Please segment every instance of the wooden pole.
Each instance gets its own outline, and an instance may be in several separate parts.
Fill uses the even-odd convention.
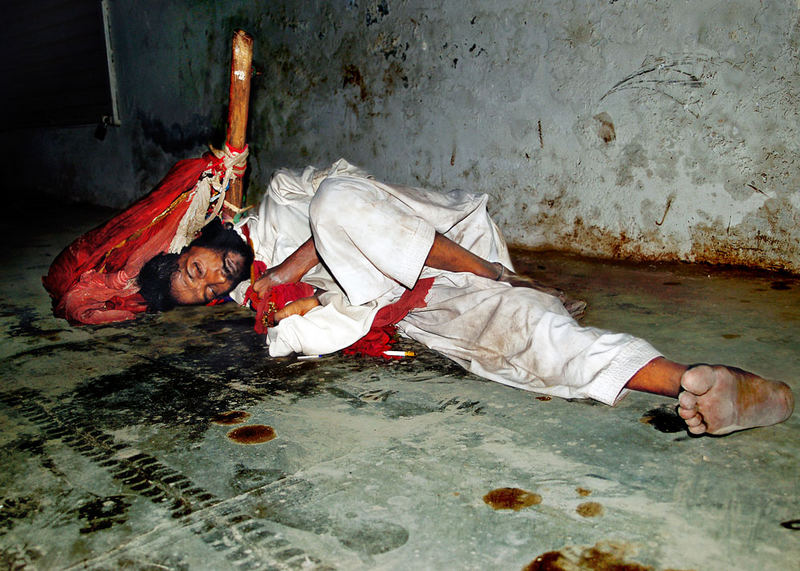
[[[236,30],[233,35],[230,86],[230,96],[228,113],[227,142],[230,146],[236,149],[243,149],[246,143],[247,122],[248,118],[251,74],[253,50],[253,38],[242,30]],[[237,208],[241,208],[243,204],[243,187],[241,178],[234,178],[226,195],[226,201]],[[236,214],[235,210],[225,208],[226,216],[232,217]]]

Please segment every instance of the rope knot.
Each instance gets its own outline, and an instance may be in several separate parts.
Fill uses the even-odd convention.
[[[170,246],[169,252],[178,252],[193,239],[197,232],[220,213],[225,203],[225,195],[231,181],[235,177],[241,178],[246,170],[249,151],[247,144],[240,150],[226,143],[223,149],[217,149],[210,145],[210,154],[205,155],[209,160],[208,166],[194,188],[190,206],[179,225],[177,233]]]

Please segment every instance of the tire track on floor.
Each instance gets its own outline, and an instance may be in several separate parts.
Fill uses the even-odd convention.
[[[227,501],[197,485],[185,475],[159,461],[156,457],[142,452],[126,444],[116,443],[113,437],[86,423],[67,405],[54,403],[35,390],[24,388],[18,390],[0,393],[0,402],[15,410],[28,421],[39,427],[48,438],[60,440],[76,452],[94,461],[128,489],[155,504],[167,505],[171,516],[182,526],[192,531],[214,550],[219,552],[235,566],[250,569],[289,569],[330,568],[303,550],[295,546],[238,506],[236,502]]]

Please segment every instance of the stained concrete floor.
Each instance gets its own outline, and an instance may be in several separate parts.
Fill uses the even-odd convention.
[[[539,559],[531,569],[799,569],[800,551],[799,414],[781,425],[720,438],[688,436],[677,424],[672,400],[633,393],[615,408],[587,402],[543,398],[476,378],[421,346],[403,342],[419,356],[391,362],[335,356],[314,361],[270,359],[251,326],[251,314],[237,307],[187,308],[121,325],[76,328],[51,316],[40,278],[57,252],[79,233],[102,221],[108,212],[91,208],[39,208],[37,231],[7,217],[2,226],[0,332],[0,569],[521,569]],[[800,378],[800,279],[791,276],[747,273],[692,266],[621,265],[552,254],[524,256],[521,267],[590,301],[586,323],[645,336],[670,356],[688,362],[730,362],[797,385]],[[495,509],[483,499],[503,487],[526,491],[494,493],[519,509]],[[240,444],[231,439],[231,430],[243,427],[250,438],[275,436],[264,443]]]

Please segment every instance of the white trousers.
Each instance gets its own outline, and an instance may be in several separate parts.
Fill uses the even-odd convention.
[[[612,333],[594,328],[580,326],[567,312],[557,298],[530,288],[513,287],[469,274],[451,274],[437,277],[426,299],[428,306],[412,311],[398,326],[404,334],[447,356],[477,375],[518,388],[566,398],[591,398],[612,406],[624,394],[623,387],[638,370],[660,354],[648,343],[627,334]]]
[[[415,309],[398,324],[400,332],[445,355],[477,375],[518,388],[569,398],[590,398],[612,405],[624,394],[624,385],[639,369],[661,354],[646,341],[630,336],[582,326],[572,319],[557,298],[533,289],[514,287],[467,273],[444,272],[423,266],[437,230],[480,256],[510,266],[504,241],[485,210],[485,201],[464,200],[465,194],[443,211],[440,203],[430,204],[403,189],[365,179],[331,178],[322,183],[310,205],[311,227],[320,256],[351,301],[362,303],[401,293],[403,286],[411,287],[418,277],[435,277],[434,283],[426,298],[427,307]],[[459,216],[452,215],[461,208]]]

